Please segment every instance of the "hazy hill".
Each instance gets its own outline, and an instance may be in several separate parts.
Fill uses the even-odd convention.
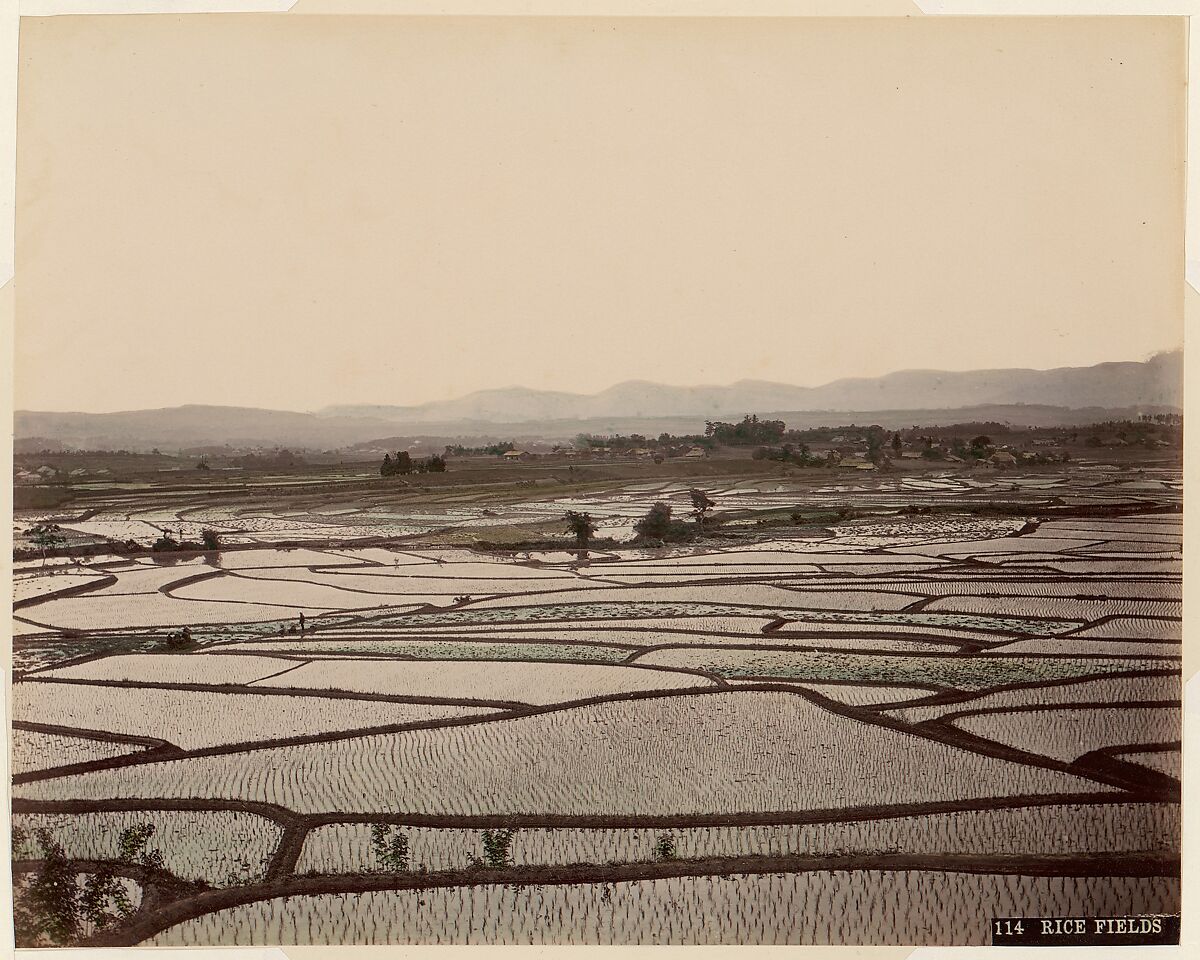
[[[731,419],[753,412],[798,426],[853,422],[894,426],[992,420],[1028,425],[1067,425],[1179,408],[1182,401],[1182,354],[1174,351],[1143,362],[1106,363],[1090,367],[1047,370],[904,371],[877,378],[847,379],[812,388],[748,380],[725,386],[677,387],[643,381],[627,381],[593,395],[514,388],[476,392],[455,400],[412,406],[336,406],[314,414],[235,407],[198,405],[100,414],[17,411],[14,426],[17,449],[52,448],[148,450],[217,445],[335,449],[404,434],[451,439],[465,435],[562,439],[580,432],[649,434],[703,431],[704,419]]]
[[[14,427],[18,449],[26,438],[47,439],[70,448],[146,450],[155,447],[170,449],[207,445],[262,446],[288,446],[331,449],[394,432],[393,423],[361,417],[319,417],[312,414],[226,406],[188,405],[158,409],[95,414],[21,411],[15,412]]]
[[[455,400],[411,406],[336,406],[320,411],[318,415],[368,417],[410,424],[445,423],[463,420],[487,422],[675,416],[738,417],[749,412],[780,411],[840,411],[942,409],[982,405],[1037,404],[1070,408],[1097,407],[1182,406],[1182,355],[1179,351],[1159,355],[1147,362],[1115,362],[1080,368],[979,370],[966,372],[910,370],[873,378],[841,379],[815,388],[746,379],[728,386],[676,387],[644,381],[626,381],[594,395],[539,391],[521,387],[480,391]]]

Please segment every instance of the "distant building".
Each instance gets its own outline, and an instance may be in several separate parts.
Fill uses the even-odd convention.
[[[523,450],[509,450],[503,454],[503,458],[508,461],[528,461],[534,459],[535,455]]]
[[[997,467],[1009,467],[1016,466],[1018,462],[1017,458],[1011,453],[1001,451],[994,454],[989,458],[991,463]]]
[[[697,446],[692,446],[685,455],[685,457],[695,459],[706,458],[709,456],[708,451],[701,447]]]

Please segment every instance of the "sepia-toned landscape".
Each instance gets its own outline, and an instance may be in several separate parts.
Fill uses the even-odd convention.
[[[14,817],[18,893],[50,852],[66,857],[71,871],[116,885],[75,931],[83,943],[182,945],[281,943],[720,943],[987,942],[986,923],[962,927],[961,916],[1160,914],[1178,912],[1181,494],[1177,416],[1085,428],[1009,431],[1005,437],[844,427],[792,448],[739,443],[757,423],[721,424],[691,447],[587,437],[549,452],[453,453],[373,464],[225,465],[215,456],[25,454],[59,464],[18,490],[30,499],[69,496],[69,505],[18,511],[13,709]]]
[[[1181,938],[1182,752],[1186,19],[1176,17],[804,16],[510,16],[308,15],[289,13],[23,16],[18,37],[10,721],[12,907],[17,947],[196,947],[302,945],[810,945],[1168,944]]]

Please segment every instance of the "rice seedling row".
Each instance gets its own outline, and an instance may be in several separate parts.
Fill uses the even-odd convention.
[[[510,719],[255,750],[251,764],[243,754],[229,753],[102,770],[22,784],[17,795],[27,799],[180,798],[234,798],[275,803],[300,812],[389,810],[451,815],[478,813],[673,814],[854,807],[1008,795],[1104,791],[1093,782],[1055,770],[1002,760],[836,714],[792,693],[741,691],[605,702]],[[871,752],[848,749],[869,734]],[[904,778],[897,771],[921,769],[921,777]]]
[[[13,813],[13,825],[32,835],[37,829],[46,829],[70,858],[91,860],[119,860],[121,832],[149,825],[155,829],[146,847],[161,852],[166,870],[183,880],[203,882],[211,886],[232,886],[260,882],[283,834],[279,825],[261,817],[237,811],[217,810],[200,812],[167,810],[141,810],[79,813]]]
[[[15,719],[37,723],[154,737],[188,750],[227,744],[276,739],[354,729],[486,714],[495,709],[445,704],[374,702],[361,700],[269,695],[252,693],[230,693],[27,682],[13,687],[13,711]],[[61,760],[56,766],[75,760]]]
[[[28,730],[16,727],[11,730],[10,769],[14,775],[70,764],[122,756],[140,749],[137,745]]]
[[[1162,877],[1027,877],[989,874],[862,871],[824,872],[685,877],[610,883],[535,885],[486,885],[293,897],[259,901],[191,920],[152,937],[147,946],[290,944],[474,943],[549,944],[783,944],[807,943],[982,944],[988,941],[988,924],[967,930],[961,922],[963,916],[1026,916],[1039,910],[1057,916],[1163,914],[1177,911],[1179,881]]]
[[[1170,804],[1063,804],[945,812],[906,817],[809,823],[725,826],[629,828],[522,827],[515,831],[509,852],[515,866],[632,863],[658,860],[657,846],[664,833],[670,837],[677,857],[682,860],[754,856],[836,856],[905,853],[1003,855],[1144,852],[1173,853],[1179,851],[1179,808]],[[375,823],[363,822],[324,824],[308,832],[296,873],[341,873],[386,872],[391,868],[371,839]],[[436,828],[398,824],[393,827],[407,838],[410,869],[440,871],[468,869],[472,858],[482,856],[480,828]]]

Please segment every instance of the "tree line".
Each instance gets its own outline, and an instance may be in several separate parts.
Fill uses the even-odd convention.
[[[406,451],[398,451],[393,459],[390,454],[386,454],[380,466],[380,474],[385,477],[389,476],[430,473],[440,473],[446,471],[446,460],[444,456],[435,454],[423,459],[415,459]]]
[[[445,455],[467,456],[472,455],[481,455],[500,456],[517,448],[512,441],[504,441],[486,445],[470,447],[460,444],[446,445],[444,449]]]

